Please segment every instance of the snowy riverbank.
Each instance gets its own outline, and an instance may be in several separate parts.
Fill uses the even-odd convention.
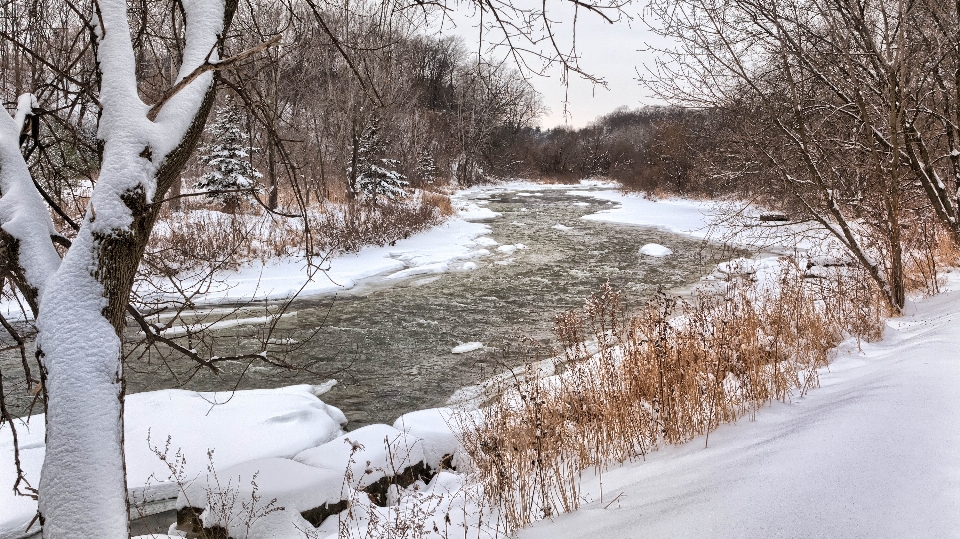
[[[829,368],[820,374],[820,387],[788,403],[776,403],[757,412],[756,419],[721,426],[710,434],[708,448],[701,437],[681,446],[661,449],[642,460],[605,472],[601,478],[584,479],[583,492],[591,500],[578,511],[536,524],[518,535],[522,539],[674,537],[766,539],[784,537],[901,538],[957,537],[960,532],[960,401],[956,387],[960,379],[960,329],[960,275],[953,273],[949,279],[949,292],[908,304],[904,317],[887,321],[883,339],[875,343],[846,342]]]
[[[306,385],[270,391],[238,392],[230,399],[188,392],[164,391],[130,395],[127,410],[128,471],[130,490],[156,504],[151,510],[166,509],[177,490],[160,458],[146,445],[146,433],[149,429],[153,446],[162,446],[170,434],[172,452],[183,446],[189,462],[189,480],[206,470],[206,448],[216,448],[215,463],[220,470],[252,460],[281,459],[262,463],[264,470],[285,469],[287,460],[307,450],[337,441],[343,415],[315,397],[321,391]],[[336,292],[371,283],[387,283],[414,276],[451,271],[467,271],[471,260],[487,256],[497,243],[488,236],[490,229],[483,222],[499,215],[483,207],[485,197],[508,191],[533,197],[546,190],[561,190],[568,194],[608,201],[610,209],[587,215],[583,219],[621,224],[658,227],[697,238],[707,238],[714,203],[679,200],[654,201],[618,192],[613,185],[589,181],[579,186],[531,184],[527,181],[461,191],[453,199],[461,214],[449,222],[388,247],[367,248],[356,254],[337,257],[329,262],[329,271],[306,285],[301,294],[312,295]],[[202,302],[213,303],[263,297],[287,297],[304,286],[304,267],[293,259],[276,261],[263,268],[249,268],[223,276],[230,289],[208,294]],[[8,490],[0,493],[0,539],[16,538],[33,517],[36,503],[27,498],[14,498]],[[20,435],[24,461],[31,483],[36,486],[43,455],[42,416],[32,419],[33,429]],[[449,509],[474,503],[459,491],[463,477],[443,473],[421,493],[432,493]],[[450,445],[450,430],[434,416],[420,432],[411,432],[411,444],[426,447]],[[12,448],[8,429],[0,430],[0,450],[6,458],[0,463],[0,480],[10,485],[15,477],[12,470]],[[273,439],[273,444],[249,443],[261,439]],[[572,223],[557,229],[564,232],[577,227]],[[438,454],[433,454],[429,465],[435,468]],[[212,406],[211,399],[226,403]],[[472,350],[482,343],[468,343]],[[330,496],[343,494],[338,488]]]

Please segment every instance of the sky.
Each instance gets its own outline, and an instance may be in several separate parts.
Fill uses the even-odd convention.
[[[562,85],[560,68],[552,69],[542,76],[533,75],[529,81],[543,96],[544,103],[549,110],[540,120],[540,127],[549,128],[565,125],[576,128],[582,127],[621,106],[636,108],[660,102],[645,89],[637,79],[638,73],[645,74],[648,67],[653,67],[658,53],[649,46],[662,48],[668,42],[650,30],[634,8],[632,20],[623,20],[611,25],[595,15],[581,12],[577,18],[576,39],[581,69],[606,81],[607,87],[592,84],[573,73],[568,86]],[[455,27],[446,21],[443,31],[462,35],[469,46],[475,46],[480,42],[479,17],[461,8],[452,16]],[[555,29],[563,47],[569,46],[573,15],[572,10],[563,11],[563,4],[558,3],[550,15],[556,22]],[[489,55],[502,58],[504,53],[503,49],[484,52]],[[499,36],[487,33],[482,40],[486,43],[491,42]]]

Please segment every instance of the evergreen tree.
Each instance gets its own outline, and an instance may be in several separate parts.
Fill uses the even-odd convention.
[[[198,159],[199,163],[211,169],[200,178],[195,185],[196,188],[211,191],[208,196],[222,202],[224,206],[224,211],[235,212],[242,201],[250,198],[250,194],[256,187],[257,179],[262,178],[262,174],[252,167],[249,156],[258,149],[250,146],[249,136],[242,128],[243,119],[242,110],[234,102],[228,95],[225,106],[217,109],[217,121],[207,129],[212,141],[201,146]]]
[[[379,121],[375,119],[356,142],[356,171],[353,170],[352,164],[348,166],[348,175],[353,178],[351,188],[354,194],[369,196],[375,201],[381,195],[393,200],[407,196],[404,188],[409,185],[405,176],[396,170],[399,163],[394,159],[383,158],[386,152],[386,143],[380,134]]]
[[[419,154],[416,172],[419,177],[422,184],[432,184],[440,177],[441,172],[434,159],[432,153],[428,150],[424,149]]]

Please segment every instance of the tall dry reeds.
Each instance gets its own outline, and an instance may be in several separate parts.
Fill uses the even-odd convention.
[[[837,268],[831,276],[811,282],[795,264],[785,264],[775,279],[758,286],[748,279],[735,278],[718,289],[701,291],[688,301],[659,294],[637,313],[624,316],[619,294],[607,285],[591,297],[583,310],[565,313],[557,318],[556,331],[561,347],[555,359],[556,373],[545,377],[543,369],[530,367],[525,373],[505,378],[488,402],[482,421],[465,425],[462,443],[473,462],[474,476],[500,514],[501,531],[508,534],[536,520],[577,508],[581,500],[580,477],[582,470],[595,469],[601,474],[608,466],[641,457],[663,445],[682,443],[709,432],[722,424],[756,412],[758,408],[774,400],[784,401],[818,384],[818,369],[827,365],[830,351],[847,335],[871,338],[878,337],[884,312],[882,296],[850,268]]]

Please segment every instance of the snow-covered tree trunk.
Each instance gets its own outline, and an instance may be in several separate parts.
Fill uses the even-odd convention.
[[[236,0],[184,0],[182,4],[186,25],[186,41],[177,84],[153,107],[140,100],[125,0],[100,0],[92,17],[101,85],[98,98],[102,107],[98,136],[103,143],[102,167],[79,233],[61,262],[50,238],[55,230],[19,151],[19,133],[34,104],[31,95],[21,97],[15,118],[2,115],[0,129],[0,241],[37,319],[37,352],[42,359],[44,388],[47,399],[46,455],[39,485],[39,504],[45,537],[95,537],[117,539],[128,537],[127,500],[123,451],[123,375],[121,335],[133,280],[163,198],[198,141],[215,95],[214,73],[221,46],[221,37],[236,7]]]

